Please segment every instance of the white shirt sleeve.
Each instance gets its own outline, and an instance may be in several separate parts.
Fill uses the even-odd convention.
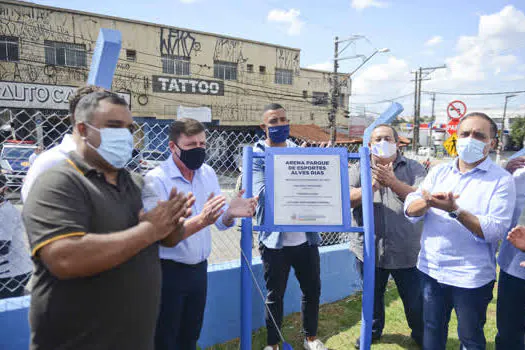
[[[31,165],[22,185],[21,194],[22,201],[26,202],[25,201],[33,184],[38,176],[55,165],[59,163],[67,158],[65,154],[61,152],[54,148],[49,150],[44,152],[37,157],[32,165]]]
[[[142,192],[142,198],[144,211],[148,212],[149,211],[156,207],[159,200],[167,200],[168,195],[164,189],[161,179],[149,173],[144,178],[145,183]]]

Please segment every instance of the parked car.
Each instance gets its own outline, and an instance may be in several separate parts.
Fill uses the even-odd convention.
[[[163,161],[167,159],[170,153],[164,153],[154,150],[153,151],[147,150],[142,152],[139,157],[140,170],[144,173],[155,168],[157,166]]]
[[[434,156],[434,149],[430,147],[420,147],[418,150],[417,155],[422,156],[424,156],[429,157]]]
[[[0,152],[0,167],[2,174],[6,175],[7,181],[6,186],[12,191],[16,191],[20,189],[30,166],[29,158],[34,152],[37,147],[33,141],[13,141],[9,140],[5,141]]]

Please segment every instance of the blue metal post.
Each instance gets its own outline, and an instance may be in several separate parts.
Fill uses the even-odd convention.
[[[112,82],[117,65],[122,43],[122,39],[120,31],[106,28],[101,28],[92,57],[91,67],[87,81],[87,84],[99,86],[109,90],[111,90]]]
[[[250,270],[252,262],[252,218],[242,218],[242,224],[241,247],[242,252],[241,255],[241,325],[240,350],[251,350],[252,314],[252,283]],[[253,195],[252,185],[253,171],[252,167],[253,163],[253,148],[249,146],[245,146],[243,150],[243,170],[242,185],[245,190],[244,197],[250,199]]]
[[[368,147],[363,147],[359,149],[360,157],[361,180],[362,198],[362,203],[364,230],[364,280],[362,300],[362,324],[361,331],[360,348],[366,350],[370,349],[371,344],[374,298],[375,269],[375,239],[374,222],[373,199],[372,183],[370,161],[370,153]]]

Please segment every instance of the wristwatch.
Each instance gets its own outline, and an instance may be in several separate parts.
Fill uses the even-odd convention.
[[[457,209],[452,211],[448,213],[451,218],[456,219],[458,218],[461,211],[460,207],[459,209],[458,207]]]

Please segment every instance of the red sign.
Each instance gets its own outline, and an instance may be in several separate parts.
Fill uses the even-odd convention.
[[[452,119],[452,121],[451,119],[447,125],[446,130],[446,131],[449,135],[453,135],[456,134],[457,130],[457,125],[459,124],[460,120],[461,119]]]
[[[464,102],[457,100],[450,102],[448,106],[447,107],[447,113],[449,118],[452,119],[461,119],[466,114],[467,108]]]

